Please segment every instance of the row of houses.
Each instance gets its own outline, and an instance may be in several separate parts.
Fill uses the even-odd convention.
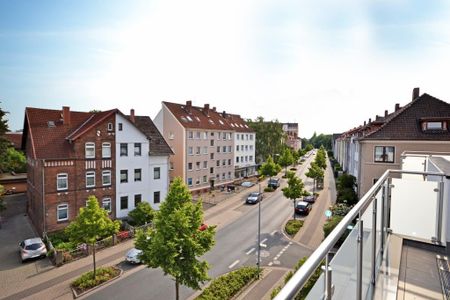
[[[356,177],[359,198],[365,194],[387,169],[401,169],[401,155],[407,151],[426,151],[430,153],[448,152],[450,148],[450,104],[425,93],[421,95],[419,88],[414,88],[412,95],[412,100],[403,107],[396,103],[393,112],[385,110],[384,115],[378,115],[359,126],[338,135],[333,135],[333,151],[335,157],[341,165],[344,171]]]

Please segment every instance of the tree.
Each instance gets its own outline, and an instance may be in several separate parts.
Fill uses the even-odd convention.
[[[101,238],[112,235],[118,232],[120,227],[120,222],[116,220],[114,221],[109,218],[106,210],[100,207],[97,198],[94,196],[89,196],[86,207],[81,207],[78,215],[75,220],[71,222],[65,230],[68,235],[71,242],[79,244],[84,243],[89,245],[92,247],[93,255],[93,279],[96,279],[95,243]]]
[[[266,162],[262,164],[259,170],[260,175],[267,176],[271,177],[277,175],[280,170],[280,166],[274,163],[274,162],[271,156],[269,156]]]
[[[300,158],[300,156],[299,151],[296,151],[292,149],[291,152],[291,154],[293,158],[293,162],[294,166],[297,166],[298,162]]]
[[[338,177],[336,185],[337,185],[337,202],[340,203],[345,203],[349,205],[353,205],[357,203],[358,199],[357,195],[355,191],[356,183],[356,179],[354,176],[347,174],[342,174],[342,175]]]
[[[155,214],[153,224],[153,228],[149,228],[144,231],[138,231],[136,239],[136,247],[143,251],[140,257],[141,261],[151,268],[156,268],[160,267],[166,275],[168,274],[174,278],[175,282],[175,287],[176,299],[179,300],[179,285],[182,284],[196,290],[200,290],[200,283],[203,283],[209,279],[207,272],[209,268],[209,264],[205,261],[201,261],[197,258],[204,254],[212,248],[214,244],[215,226],[211,226],[202,231],[199,228],[203,221],[203,213],[201,200],[194,204],[192,201],[192,195],[184,183],[181,178],[176,178],[170,186],[166,199]]]
[[[148,202],[142,202],[138,204],[136,208],[129,212],[129,217],[133,220],[134,224],[131,225],[136,225],[138,226],[143,225],[152,221],[155,213],[151,206]]]
[[[5,172],[9,172],[13,171],[17,173],[21,173],[26,172],[26,159],[25,155],[21,152],[16,150],[12,147],[8,147],[5,152],[1,155],[0,156],[0,166],[2,167],[2,171]]]
[[[1,214],[5,209],[6,211],[6,204],[5,204],[3,196],[5,191],[4,192],[4,188],[1,184],[0,186],[0,229],[1,227],[2,219]]]
[[[285,134],[282,128],[282,124],[277,121],[265,121],[263,117],[258,117],[253,122],[250,118],[247,121],[248,126],[254,130],[256,134],[255,149],[255,155],[257,163],[261,163],[266,158],[270,155],[272,157],[282,152],[285,141]]]
[[[306,152],[308,152],[314,149],[313,145],[311,144],[307,144],[305,147]]]
[[[10,146],[10,142],[4,138],[5,134],[9,130],[8,127],[7,120],[4,119],[6,115],[9,112],[7,112],[0,108],[0,157],[4,156],[6,152],[8,147]],[[0,170],[4,170],[4,164],[3,166],[2,161],[0,158]]]
[[[304,189],[304,184],[302,180],[298,177],[296,176],[294,172],[289,172],[287,176],[288,176],[288,186],[282,189],[283,193],[284,196],[289,199],[293,200],[294,204],[294,219],[296,219],[295,209],[296,205],[296,200],[301,197],[307,195],[307,193]]]
[[[313,189],[313,193],[315,193],[316,182],[318,179],[322,179],[324,177],[324,173],[323,169],[318,166],[315,162],[312,162],[309,168],[307,173],[305,173],[306,176],[313,179],[314,180]]]
[[[316,155],[315,161],[318,166],[323,169],[326,169],[326,155],[325,151],[323,147],[321,147],[318,151]]]
[[[294,161],[294,159],[291,152],[289,148],[285,148],[285,149],[282,153],[282,154],[279,158],[278,162],[280,166],[285,168],[285,174],[287,177],[287,167],[293,163]]]

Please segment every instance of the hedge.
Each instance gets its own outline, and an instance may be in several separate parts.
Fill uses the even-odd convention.
[[[291,236],[294,236],[300,229],[303,225],[304,221],[300,220],[289,220],[286,224],[285,229],[286,233]]]
[[[76,289],[80,293],[87,290],[99,285],[118,276],[120,274],[120,270],[114,267],[106,267],[102,268],[98,268],[96,271],[96,280],[93,279],[93,271],[88,271],[90,272],[85,273],[74,281],[72,283],[72,287]]]
[[[226,300],[230,299],[240,291],[244,287],[258,276],[258,267],[243,267],[241,268],[219,277],[213,280],[209,286],[195,299],[200,300]]]

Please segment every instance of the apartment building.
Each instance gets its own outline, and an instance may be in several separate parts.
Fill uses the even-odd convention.
[[[192,192],[226,185],[233,182],[235,177],[235,163],[238,155],[235,150],[238,130],[240,135],[239,140],[244,133],[244,142],[239,144],[244,150],[239,153],[239,163],[242,155],[244,161],[243,166],[251,165],[250,159],[254,162],[254,143],[250,139],[250,129],[240,117],[223,112],[218,112],[215,107],[211,108],[208,103],[201,107],[193,106],[191,101],[186,101],[185,105],[168,102],[162,102],[162,107],[154,120],[155,125],[163,134],[175,154],[170,159],[170,174],[171,180],[175,177],[182,177]],[[253,150],[249,149],[251,144]],[[247,155],[247,162],[244,160]],[[248,143],[246,138],[248,133]],[[251,138],[255,138],[254,133]],[[247,171],[251,173],[251,168]]]
[[[123,186],[117,187],[120,173],[118,167],[123,168],[124,160],[117,160],[121,153],[120,143],[126,141],[132,143],[146,143],[144,133],[137,130],[135,125],[117,109],[94,113],[70,111],[69,107],[65,107],[61,110],[56,110],[32,108],[26,108],[22,144],[27,156],[28,179],[27,184],[28,205],[27,210],[32,222],[39,233],[61,230],[75,218],[80,208],[85,206],[87,198],[92,195],[96,196],[102,207],[109,211],[111,218],[125,217],[120,206],[122,200],[116,197],[127,189]],[[124,136],[134,130],[136,140],[125,140]],[[166,145],[167,150],[157,154],[166,157],[166,167],[170,148]],[[150,185],[152,181],[143,179],[141,185]],[[152,164],[141,164],[142,168],[147,168]],[[142,152],[143,156],[148,156],[150,152]],[[158,142],[163,143],[163,139],[161,135]],[[164,180],[168,181],[167,174]]]
[[[282,123],[282,128],[283,130],[286,134],[286,138],[285,142],[288,146],[297,151],[301,148],[301,139],[299,135],[298,123]]]
[[[345,133],[336,140],[335,149],[337,150],[336,157],[345,170],[357,178],[358,196],[363,196],[387,169],[400,169],[401,165],[400,154],[406,151],[417,151],[440,152],[448,151],[450,147],[450,133],[449,129],[450,115],[450,104],[425,93],[421,95],[416,87],[413,91],[412,101],[402,107],[397,103],[392,113],[385,112],[384,117],[377,116],[373,122],[371,120],[366,124]]]

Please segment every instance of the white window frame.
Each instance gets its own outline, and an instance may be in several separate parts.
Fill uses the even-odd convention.
[[[86,144],[85,142],[85,158],[95,158],[95,143],[91,142],[87,142]],[[88,151],[92,151],[94,153],[89,155],[88,155]]]
[[[119,153],[121,157],[124,156],[122,157],[127,157],[128,155],[128,143],[120,143],[119,145],[119,149],[120,153]],[[126,152],[124,153],[122,153],[122,147],[123,145],[127,146],[123,149],[126,149]]]
[[[159,167],[154,167],[153,170],[154,175],[154,179],[157,180],[161,178],[161,168]],[[157,175],[159,176],[156,176]]]
[[[107,128],[108,131],[113,131],[113,124],[112,123],[108,123]]]
[[[193,187],[193,180],[190,176],[190,178],[187,178],[187,185],[191,187],[192,185]]]
[[[207,146],[203,146],[203,154],[206,154],[207,156],[208,152],[208,147]]]
[[[192,162],[188,162],[188,168],[187,166],[188,171],[192,171],[193,169],[193,163]]]
[[[134,169],[134,173],[133,171],[134,177],[134,182],[141,182],[142,180],[142,169],[140,168]],[[137,172],[135,171],[139,171],[138,174],[139,174],[139,178],[136,177]]]
[[[68,174],[66,173],[58,173],[57,176],[57,191],[61,191],[69,189],[68,188]],[[59,181],[60,179],[63,180],[65,179],[65,187],[60,187],[59,185]]]
[[[174,134],[175,133],[171,132],[169,134],[169,139],[172,140],[174,139]]]
[[[142,156],[142,143],[134,143],[134,156]],[[139,149],[139,152],[136,151],[136,149]]]
[[[112,205],[111,207],[112,201],[111,203],[111,198],[103,198],[102,201],[102,208],[106,210],[106,211],[110,213],[112,210]],[[109,203],[109,209],[106,209],[105,207],[105,203]]]
[[[105,186],[110,186],[112,183],[112,174],[111,170],[103,170],[102,173],[102,185]],[[109,177],[109,183],[105,183],[105,177]]]
[[[188,131],[188,139],[193,139],[194,136],[193,131]]]
[[[190,146],[188,148],[188,155],[192,156],[193,154],[193,148],[194,147]]]
[[[95,187],[95,171],[87,171],[85,175],[86,183],[86,188],[90,188]],[[92,185],[88,185],[88,178],[93,178],[93,183]]]
[[[111,143],[107,142],[103,143],[102,144],[102,158],[111,158]],[[109,150],[109,156],[107,152],[107,151]]]
[[[208,164],[207,161],[203,161],[203,169],[207,169],[208,168]]]
[[[69,219],[69,205],[67,204],[60,204],[58,205],[57,206],[57,222],[66,221]],[[66,210],[66,217],[64,218],[60,218],[60,211],[63,211],[61,210]]]

